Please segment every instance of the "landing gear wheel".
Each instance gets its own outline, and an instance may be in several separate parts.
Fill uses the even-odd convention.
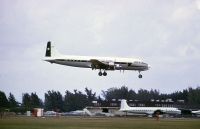
[[[101,71],[97,74],[100,76],[102,76],[102,72]]]
[[[140,73],[138,77],[141,78],[142,78],[142,75]]]
[[[103,76],[107,76],[107,74],[104,70],[103,75]]]

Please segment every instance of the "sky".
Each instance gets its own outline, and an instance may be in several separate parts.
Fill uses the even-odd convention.
[[[125,85],[130,89],[137,90],[141,88],[149,90],[152,89],[157,89],[162,93],[170,93],[176,91],[180,91],[189,87],[196,88],[200,83],[200,0],[165,0],[167,1],[156,0],[77,0],[0,0],[0,90],[5,92],[6,94],[13,93],[17,100],[21,101],[22,97],[22,93],[27,93],[36,92],[40,98],[44,99],[44,94],[49,90],[59,91],[64,95],[66,90],[73,92],[74,88],[84,92],[84,88],[88,87],[100,95],[102,90],[106,90],[112,87],[120,87]],[[97,72],[90,69],[77,68],[53,64],[43,61],[47,41],[51,41],[54,46],[63,54],[70,55],[97,56],[111,56],[137,58],[141,59],[150,65],[151,69],[142,73],[143,79],[138,79],[138,72],[134,71],[125,71],[123,74],[118,71],[110,71],[106,77],[99,77]]]

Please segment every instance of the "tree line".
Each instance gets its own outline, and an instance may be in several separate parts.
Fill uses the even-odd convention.
[[[200,87],[194,88],[189,88],[185,89],[182,91],[178,91],[168,94],[160,93],[159,90],[151,89],[152,90],[140,89],[136,92],[136,91],[125,86],[123,86],[119,88],[113,87],[101,92],[101,95],[96,96],[96,92],[94,92],[86,87],[84,92],[79,91],[74,89],[73,93],[67,90],[63,96],[59,91],[50,90],[52,91],[47,91],[44,95],[45,98],[43,102],[36,93],[23,93],[22,96],[22,101],[21,103],[17,102],[13,94],[11,92],[7,98],[5,94],[3,91],[0,91],[0,110],[2,111],[7,110],[15,112],[19,112],[23,113],[27,111],[28,110],[33,110],[33,108],[43,108],[46,110],[51,110],[59,112],[71,111],[76,110],[82,109],[87,106],[92,106],[92,102],[94,101],[103,102],[108,102],[114,100],[112,99],[118,100],[123,99],[130,100],[149,101],[153,99],[155,100],[159,99],[160,100],[171,99],[175,102],[178,100],[184,100],[185,104],[193,106],[198,107],[200,108]]]

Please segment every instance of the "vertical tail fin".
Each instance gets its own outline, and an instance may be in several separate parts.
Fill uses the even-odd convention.
[[[46,52],[45,56],[47,57],[51,57],[51,42],[49,40],[47,43]]]
[[[123,110],[121,111],[126,110],[129,108],[129,107],[125,99],[122,99],[121,101],[120,110]]]
[[[47,44],[45,57],[50,57],[61,56],[61,54],[56,50],[54,46],[51,46],[51,42],[49,41],[48,40]]]

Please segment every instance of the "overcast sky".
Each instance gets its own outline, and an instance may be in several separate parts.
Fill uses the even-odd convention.
[[[189,87],[196,88],[200,83],[200,0],[105,0],[14,0],[0,0],[0,89],[8,95],[10,92],[14,94],[17,100],[21,101],[22,93],[29,92],[27,93],[35,92],[43,99],[44,93],[50,90],[60,91],[64,96],[65,90],[70,90],[77,89],[83,91],[86,86],[99,94],[104,90],[113,87],[120,87],[124,85],[131,89],[137,90],[141,88],[148,89],[158,89],[163,93],[169,93]],[[68,55],[103,56],[136,57],[142,59],[153,67],[148,71],[142,73],[144,78],[138,79],[138,72],[131,71],[127,71],[123,74],[118,71],[114,71],[108,72],[108,77],[99,77],[98,72],[90,69],[84,69],[52,64],[42,61],[45,53],[46,43],[50,40],[53,44],[62,53]]]

